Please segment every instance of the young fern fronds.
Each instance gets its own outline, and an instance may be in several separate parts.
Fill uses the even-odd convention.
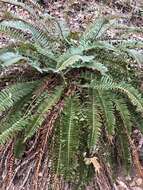
[[[28,130],[26,133],[24,141],[25,142],[34,135],[41,126],[45,119],[48,113],[56,104],[60,98],[63,90],[63,88],[64,87],[60,86],[54,90],[52,94],[47,95],[43,100],[38,106],[37,110],[35,114],[31,116],[31,119],[29,123]]]

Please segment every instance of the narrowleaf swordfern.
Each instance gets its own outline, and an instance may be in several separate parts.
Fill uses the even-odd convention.
[[[63,181],[70,182],[73,189],[83,189],[92,179],[95,173],[100,173],[100,162],[98,154],[104,155],[104,161],[111,164],[110,160],[116,155],[111,155],[115,146],[121,148],[119,157],[122,164],[128,169],[132,157],[134,158],[130,137],[132,129],[137,122],[135,118],[136,112],[142,119],[143,109],[143,101],[136,77],[136,71],[132,65],[141,66],[143,56],[138,50],[143,47],[143,42],[135,40],[130,40],[123,38],[122,33],[117,40],[107,36],[107,30],[114,28],[118,29],[118,18],[114,17],[98,18],[89,26],[85,32],[78,34],[78,38],[74,38],[67,26],[63,28],[64,23],[44,13],[44,9],[32,1],[30,6],[15,0],[0,0],[4,3],[8,3],[20,7],[29,13],[35,22],[35,25],[26,21],[26,20],[10,13],[4,15],[0,22],[0,33],[4,34],[15,40],[0,49],[0,133],[1,155],[0,162],[2,170],[0,184],[2,188],[11,189],[15,184],[19,177],[18,185],[21,189],[29,184],[36,189],[44,187],[43,179],[49,179],[46,183],[46,188],[53,189],[62,188],[60,185]],[[123,32],[141,32],[141,29],[130,30],[130,27],[126,27]],[[111,147],[106,151],[106,146],[102,146],[101,142]],[[117,144],[113,144],[114,139],[118,139]],[[25,174],[21,176],[20,170]],[[92,165],[86,165],[86,163],[92,163]],[[138,125],[142,130],[142,125]],[[112,165],[116,165],[116,160]],[[6,151],[3,147],[7,147]]]

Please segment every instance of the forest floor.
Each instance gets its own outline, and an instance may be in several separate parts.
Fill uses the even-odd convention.
[[[103,16],[110,15],[115,15],[121,17],[120,22],[125,25],[143,27],[143,0],[110,0],[106,1],[96,0],[44,0],[45,13],[47,13],[60,19],[65,20],[69,25],[72,32],[76,34],[76,32],[85,30],[86,26],[91,22],[93,22],[98,16],[105,15]],[[143,179],[139,178],[133,169],[130,175],[125,175],[124,172],[119,172],[117,180],[118,187],[114,188],[120,190],[143,190]],[[28,13],[19,8],[10,5],[6,7],[1,7],[0,16],[3,11],[9,10],[13,13],[20,15],[21,17],[26,16],[28,20],[33,21],[29,17]],[[143,148],[143,135],[137,130],[134,131],[135,138],[137,142],[137,148],[141,151]],[[1,35],[0,38],[0,47],[6,44],[10,40],[6,37]],[[135,34],[131,36],[139,40],[143,40],[143,34]],[[109,35],[113,37],[117,35],[115,31],[111,31]]]

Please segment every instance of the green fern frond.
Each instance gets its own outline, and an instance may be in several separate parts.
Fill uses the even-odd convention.
[[[26,135],[24,141],[25,143],[26,141],[26,140],[33,136],[38,129],[40,128],[48,113],[52,108],[52,107],[56,105],[56,104],[60,98],[63,90],[63,88],[64,87],[60,86],[59,87],[55,89],[52,93],[53,94],[47,94],[47,95],[42,101],[40,105],[39,105],[35,114],[31,116],[31,121],[29,123],[28,129],[29,129],[26,133]]]
[[[124,126],[128,132],[130,136],[132,129],[131,131],[132,127],[132,124],[129,110],[128,109],[127,105],[124,99],[115,99],[114,103],[115,102],[116,109],[119,113],[122,120]]]
[[[125,25],[121,25],[117,24],[119,25],[113,25],[113,29],[114,28],[120,31],[121,30],[123,34],[130,33],[142,33],[143,31],[142,27],[133,27]]]
[[[0,64],[2,61],[2,67],[6,67],[14,64],[22,60],[27,60],[27,58],[23,56],[18,53],[10,52],[7,51],[7,52],[1,54],[0,52]]]
[[[28,120],[24,118],[20,118],[22,119],[17,120],[11,127],[7,129],[3,132],[0,134],[0,144],[4,144],[9,140],[16,136],[16,134],[26,128],[28,124]]]
[[[91,24],[91,26],[86,30],[81,38],[81,40],[87,41],[88,40],[94,40],[101,37],[106,31],[106,30],[110,28],[108,27],[111,27],[112,23],[111,21],[105,18],[100,18],[96,19],[95,23]]]
[[[93,89],[89,91],[89,103],[88,101],[86,108],[87,106],[87,118],[89,126],[89,130],[90,130],[89,134],[88,143],[89,148],[94,148],[96,146],[99,139],[101,127],[102,127],[102,120],[101,118],[99,109],[97,99],[97,94],[96,90]]]
[[[104,124],[105,127],[107,131],[110,136],[114,135],[115,131],[115,122],[114,109],[113,105],[112,94],[99,90],[97,90],[97,97],[100,104],[100,105],[99,109],[101,109],[100,112],[102,115],[103,120]]]
[[[106,75],[104,74],[108,71],[107,67],[106,67],[102,64],[93,60],[94,58],[94,56],[90,56],[82,55],[74,54],[76,55],[72,55],[66,60],[62,63],[57,63],[57,71],[60,72],[69,68],[71,69],[72,68],[80,68],[84,67],[90,69],[99,71],[102,75]]]
[[[139,48],[143,48],[143,42],[142,41],[134,40],[115,40],[117,41],[112,41],[110,42],[114,42],[118,43],[117,47],[121,49],[123,48],[124,50],[125,48],[128,49],[126,48],[130,49]]]
[[[107,73],[108,69],[108,68],[101,63],[94,61],[96,60],[90,61],[89,59],[89,62],[86,62],[86,59],[85,62],[80,63],[76,63],[72,66],[70,67],[75,68],[83,68],[81,67],[85,68],[90,69],[97,71],[101,73],[101,75],[105,75]]]
[[[64,110],[60,118],[60,126],[56,126],[59,127],[60,127],[59,134],[58,133],[59,139],[59,145],[58,156],[56,156],[57,160],[56,169],[57,175],[63,174],[64,178],[68,179],[74,171],[74,169],[76,166],[76,153],[78,146],[78,138],[79,140],[78,133],[79,129],[78,124],[78,119],[77,115],[79,111],[79,105],[77,97],[69,97],[66,102]]]
[[[37,44],[36,43],[32,45],[36,48],[36,49],[39,54],[43,55],[48,58],[54,61],[55,63],[56,61],[55,57],[52,51],[48,48],[43,48]]]
[[[23,21],[15,20],[9,20],[7,21],[3,21],[1,22],[1,26],[10,28],[14,28],[16,30],[20,30],[25,33],[28,31],[32,34],[32,38],[35,42],[36,43],[40,45],[40,46],[45,48],[49,47],[49,36],[48,36],[41,30],[35,27],[31,24]]]
[[[117,120],[117,126],[118,126],[116,130],[117,140],[119,140],[119,142],[118,142],[121,147],[120,146],[120,151],[119,151],[121,155],[120,155],[122,163],[122,164],[125,168],[128,173],[131,166],[131,157],[130,148],[127,135],[125,134],[128,133],[128,135],[131,135],[132,131],[132,125],[131,116],[128,108],[126,103],[124,99],[115,99],[115,103],[116,109],[118,113],[115,114],[117,114],[116,117],[118,117]]]
[[[32,90],[21,99],[16,102],[15,103],[12,107],[8,110],[6,115],[0,119],[0,133],[4,132],[4,131],[12,126],[15,122],[23,117],[23,115],[27,109],[27,107],[30,103],[32,97],[34,93],[35,89],[32,92]],[[5,112],[4,113],[5,115]]]
[[[140,52],[134,49],[130,50],[127,50],[128,54],[134,59],[135,59],[138,64],[139,68],[142,68],[143,62],[143,54]]]
[[[18,134],[16,138],[16,141],[14,145],[14,156],[19,159],[21,159],[22,156],[26,147],[25,143],[23,143],[23,137],[22,132]]]
[[[69,27],[65,20],[64,19],[62,20],[56,21],[59,23],[57,27],[57,31],[59,31],[58,34],[59,33],[63,33],[61,35],[65,38],[67,38],[70,33]],[[62,30],[60,31],[58,30]],[[60,27],[60,28],[59,29],[59,27]]]
[[[37,70],[38,71],[42,73],[44,71],[52,70],[52,68],[48,68],[47,70],[46,69],[42,69],[40,62],[37,61],[39,60],[35,60],[33,55],[31,59],[31,57],[28,57],[28,55],[25,55],[24,54],[24,53],[19,54],[21,53],[17,52],[10,52],[6,51],[8,52],[0,53],[0,62],[2,67],[7,67],[12,65],[16,63],[18,64],[19,63],[24,63],[22,62],[23,60],[25,64],[26,63]],[[22,56],[21,54],[22,54],[23,54]],[[54,69],[53,70],[54,72]],[[55,71],[56,73],[56,70]]]
[[[115,72],[117,73],[119,71],[123,73],[126,73],[127,71],[127,67],[130,63],[129,61],[129,57],[126,51],[121,50],[115,46],[111,44],[106,42],[104,45],[104,42],[96,41],[98,42],[92,43],[92,45],[86,45],[84,48],[84,50],[87,55],[90,55],[95,56],[95,61],[100,63],[104,64],[104,66],[108,68],[109,72],[113,74],[113,72],[117,71]],[[112,69],[114,69],[114,70],[112,73]]]
[[[123,128],[122,130],[121,121],[117,121],[121,123],[120,124],[118,123],[117,122],[118,128],[116,130],[116,139],[117,143],[118,153],[115,154],[117,154],[117,158],[120,165],[126,174],[128,175],[130,171],[132,163],[131,158],[130,147],[129,145],[127,136],[125,134]],[[114,167],[115,173],[116,175],[116,170]],[[110,163],[113,164],[113,163],[114,162]]]
[[[27,39],[24,35],[24,33],[23,32],[8,26],[5,26],[0,23],[0,33],[3,33],[11,37],[12,38],[16,39],[20,41],[26,41]]]
[[[112,81],[112,79],[107,76],[106,76],[102,77],[102,78],[100,82],[98,82],[95,80],[92,81],[90,85],[90,87],[94,88],[95,89],[104,90],[108,91],[112,90],[116,92],[120,92],[122,94],[127,95],[127,96],[133,105],[136,106],[137,110],[138,111],[143,112],[143,102],[142,97],[138,90],[134,88],[131,84],[128,84],[124,82],[116,83]]]
[[[21,83],[15,84],[6,88],[0,92],[0,112],[2,112],[10,108],[11,107],[22,98],[29,93],[35,89],[37,85],[37,82],[24,82],[26,83]]]
[[[66,69],[66,68],[71,67],[73,66],[74,68],[74,64],[77,62],[81,61],[86,62],[91,62],[89,61],[93,60],[94,57],[92,56],[84,56],[78,55],[74,55],[72,56],[66,60],[66,61],[61,64],[63,65],[60,65],[57,69],[59,72]]]
[[[83,50],[83,51],[87,52],[100,49],[104,50],[108,50],[117,51],[116,47],[110,43],[106,41],[102,41],[98,40],[96,41],[95,41],[91,44],[90,45],[88,44],[84,45]]]

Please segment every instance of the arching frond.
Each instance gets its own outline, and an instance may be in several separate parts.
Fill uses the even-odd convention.
[[[141,95],[138,90],[134,88],[131,84],[128,84],[124,82],[116,83],[112,81],[112,79],[106,76],[105,77],[104,76],[100,82],[98,82],[95,80],[92,81],[90,85],[90,87],[95,88],[93,89],[105,90],[109,91],[111,90],[119,92],[125,95],[127,95],[127,96],[133,105],[137,107],[137,111],[141,111],[142,113],[143,109],[143,101]]]
[[[50,68],[50,65],[48,69],[43,69],[39,61],[38,63],[38,60],[35,60],[35,57],[31,55],[33,53],[29,54],[32,56],[30,57],[29,58],[27,54],[24,54],[24,52],[20,53],[21,52],[10,52],[6,51],[8,52],[0,53],[0,66],[5,67],[12,66],[10,65],[21,63],[25,63],[29,65],[33,68],[40,72],[41,74],[44,71],[49,71],[47,70],[55,71],[55,72],[57,71],[53,69],[55,68]],[[47,54],[49,57],[50,58],[51,58],[48,54],[47,52]],[[24,55],[21,55],[22,54]],[[53,65],[54,67],[54,64]]]
[[[7,129],[3,132],[0,134],[0,144],[4,144],[9,140],[15,136],[16,136],[17,133],[21,131],[26,127],[27,127],[28,121],[28,120],[24,118],[20,118],[22,119],[17,120],[11,127]]]
[[[37,83],[38,82],[28,82],[24,83],[21,83],[15,84],[11,86],[6,88],[0,92],[0,110],[1,112],[6,110],[13,106],[14,104],[22,98],[29,93],[34,90],[35,87],[36,89]]]
[[[32,91],[31,91],[16,102],[15,103],[12,107],[8,110],[6,115],[0,119],[0,133],[4,132],[5,130],[9,128],[17,121],[22,118],[24,113],[25,113],[25,110],[27,110],[27,105],[29,105],[31,101],[31,99],[34,93],[35,89]],[[2,113],[5,114],[5,113],[6,112]]]
[[[74,69],[74,65],[78,62],[80,61],[87,62],[87,63],[91,61],[91,59],[92,61],[94,57],[92,56],[83,56],[76,54],[78,55],[74,55],[70,57],[57,68],[59,72],[60,71],[64,70],[69,67],[73,67]]]
[[[74,54],[76,55],[72,55],[66,60],[62,63],[59,62],[57,65],[57,71],[59,72],[63,70],[65,70],[69,68],[71,69],[72,68],[82,68],[82,67],[90,69],[99,71],[103,76],[108,70],[107,67],[100,63],[95,61],[94,58],[94,56],[90,56],[82,55]]]
[[[111,25],[111,21],[105,18],[99,18],[97,19],[96,19],[95,23],[91,24],[92,25],[88,28],[87,29],[81,38],[81,40],[87,41],[88,40],[94,40],[102,36],[105,32]]]
[[[133,40],[119,40],[113,41],[115,40],[112,41],[111,39],[111,42],[116,42],[117,44],[118,42],[117,47],[121,49],[124,48],[134,49],[135,48],[143,48],[143,41]]]
[[[18,62],[22,60],[27,60],[27,58],[17,53],[11,52],[6,52],[1,54],[0,52],[0,64],[2,61],[2,66],[5,67],[9,66]]]
[[[98,40],[96,41],[95,41],[91,44],[87,44],[83,46],[83,51],[87,52],[100,49],[103,50],[110,50],[117,51],[116,47],[113,45],[112,44],[112,43],[106,41],[102,41]]]
[[[96,62],[95,60],[87,62],[86,61],[82,63],[76,63],[71,67],[76,68],[80,68],[84,67],[82,68],[92,69],[94,72],[94,70],[99,72],[102,74],[100,75],[105,75],[107,73],[108,69],[108,68],[101,63],[100,62]]]
[[[1,26],[6,27],[10,29],[14,29],[13,28],[16,30],[19,30],[25,33],[29,31],[32,35],[32,39],[38,44],[42,46],[40,47],[49,47],[49,39],[48,39],[49,37],[41,30],[35,27],[31,24],[24,21],[16,20],[10,20],[6,21],[2,21],[0,24]]]
[[[20,41],[26,41],[27,39],[24,35],[24,33],[23,32],[8,26],[5,26],[0,23],[0,33],[3,33],[11,37],[12,38],[16,39]]]
[[[42,124],[44,120],[45,120],[48,113],[52,108],[54,106],[55,106],[59,99],[60,99],[62,91],[63,91],[63,87],[61,86],[60,88],[60,86],[54,90],[52,94],[47,94],[46,98],[45,96],[41,103],[38,107],[36,112],[35,114],[31,116],[31,121],[29,122],[28,131],[27,130],[26,135],[24,141],[25,141],[34,135],[35,133]]]

